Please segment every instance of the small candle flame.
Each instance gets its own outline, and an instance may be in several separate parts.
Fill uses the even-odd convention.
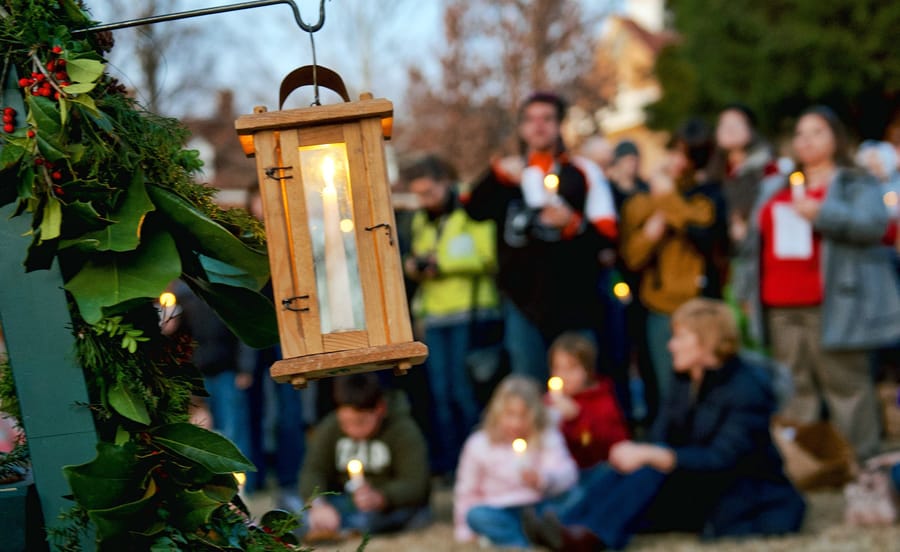
[[[521,438],[516,438],[512,443],[512,447],[514,451],[517,455],[522,455],[526,452],[527,448],[527,444],[526,440]]]
[[[242,472],[234,472],[233,475],[238,485],[239,486],[243,486],[246,482],[246,474]]]
[[[615,284],[613,288],[613,292],[616,297],[620,299],[625,299],[629,297],[631,293],[630,288],[628,284],[624,282],[620,282]]]
[[[558,392],[563,390],[564,384],[564,380],[560,377],[554,376],[549,379],[547,383],[548,389],[552,392]]]
[[[794,171],[796,172],[791,173],[789,177],[789,181],[792,186],[802,186],[805,182],[805,178],[802,172],[798,171]]]
[[[176,297],[173,293],[169,292],[165,292],[160,295],[159,300],[159,304],[163,307],[171,307],[175,305],[177,301]]]
[[[543,183],[546,190],[552,193],[556,193],[558,189],[559,183],[559,179],[557,175],[552,173],[545,176]]]
[[[363,473],[363,466],[362,462],[358,459],[351,459],[347,464],[347,468],[348,474],[352,477],[357,476]]]

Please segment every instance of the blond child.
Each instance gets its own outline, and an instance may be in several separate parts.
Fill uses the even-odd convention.
[[[616,443],[629,438],[625,420],[614,394],[612,382],[607,378],[598,377],[594,369],[597,353],[593,341],[576,332],[568,332],[559,336],[551,345],[548,356],[551,375],[561,388],[551,389],[546,396],[548,404],[552,410],[558,413],[559,426],[570,452],[580,469],[586,469],[608,459],[610,448]]]
[[[539,506],[548,499],[569,489],[577,479],[578,471],[561,435],[549,420],[542,400],[540,386],[534,379],[518,375],[510,375],[501,382],[489,402],[483,426],[467,439],[460,459],[454,491],[455,536],[459,542],[472,541],[479,535],[499,546],[529,546],[520,522],[520,511],[525,506]]]

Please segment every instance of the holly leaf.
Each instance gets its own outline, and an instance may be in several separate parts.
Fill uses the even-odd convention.
[[[121,252],[134,250],[140,242],[141,228],[147,214],[156,208],[147,193],[143,172],[138,171],[133,176],[122,203],[112,212],[107,217],[115,222],[98,231],[85,234],[83,239],[98,240],[98,251],[117,251]]]
[[[58,136],[61,132],[62,128],[60,114],[58,107],[53,101],[45,97],[28,95],[27,100],[30,111],[30,116],[38,130],[38,135],[51,136]]]
[[[78,104],[85,108],[88,112],[96,117],[95,121],[102,129],[109,131],[112,127],[108,122],[103,120],[105,118],[98,109],[94,100],[90,95],[82,94],[68,99],[73,103]]]
[[[146,467],[141,464],[137,457],[135,444],[127,441],[122,447],[101,441],[97,445],[97,456],[85,464],[64,466],[63,473],[78,503],[89,510],[110,508],[127,501],[133,500],[141,496],[140,484],[146,474]]]
[[[71,292],[82,316],[90,325],[102,319],[104,308],[111,307],[132,299],[158,297],[170,282],[177,278],[181,272],[181,263],[174,240],[169,233],[157,228],[155,232],[145,232],[140,245],[135,251],[126,253],[101,253],[88,260],[80,271],[65,284],[64,288]]]
[[[108,400],[110,405],[116,412],[129,419],[146,425],[150,425],[150,418],[145,404],[143,400],[132,392],[127,386],[117,382],[108,392]]]
[[[176,455],[200,465],[215,474],[226,474],[235,472],[256,471],[255,467],[240,451],[236,446],[223,436],[189,423],[182,422],[164,425],[151,431],[152,439],[155,444]]]
[[[57,199],[50,197],[44,205],[40,228],[40,237],[41,241],[54,239],[59,237],[62,218],[61,204]]]
[[[128,532],[142,532],[153,526],[155,522],[157,506],[154,495],[152,494],[135,501],[104,509],[88,510],[88,515],[96,526],[98,536],[100,540],[110,539]]]
[[[69,59],[66,64],[66,70],[72,82],[77,83],[91,83],[97,80],[104,73],[104,64],[99,61],[91,59],[78,58],[76,59]]]
[[[19,162],[26,150],[17,144],[7,142],[0,147],[0,170],[8,169]]]
[[[258,290],[264,286],[269,276],[269,266],[266,254],[253,250],[247,246],[225,228],[211,219],[179,195],[158,186],[151,186],[147,189],[158,210],[172,222],[172,230],[178,233],[179,244],[233,266],[239,269],[254,281],[253,289]]]
[[[238,491],[238,485],[234,475],[230,473],[226,474],[216,474],[211,481],[203,486],[203,492],[212,499],[224,503],[230,502]]]
[[[172,513],[169,521],[175,526],[183,530],[192,532],[209,522],[212,513],[226,503],[210,497],[202,490],[193,491],[185,490],[177,493],[169,503]]]
[[[61,145],[54,141],[46,139],[42,134],[37,134],[36,139],[39,150],[44,157],[54,163],[66,158],[66,154]]]
[[[64,91],[68,94],[81,94],[88,93],[96,87],[96,82],[86,82],[84,83],[78,83],[70,84],[64,87]]]

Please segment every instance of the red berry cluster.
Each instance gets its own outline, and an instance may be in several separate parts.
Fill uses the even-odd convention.
[[[15,131],[15,120],[16,110],[11,107],[5,107],[3,110],[3,114],[2,118],[3,122],[3,130],[7,133],[11,133]]]
[[[66,60],[58,56],[64,52],[60,46],[54,46],[51,50],[53,58],[46,63],[46,72],[42,71],[35,71],[31,73],[31,77],[24,77],[19,80],[19,87],[30,91],[32,95],[37,96],[51,97],[55,100],[59,100],[59,92],[54,90],[51,80],[52,78],[58,85],[58,87],[64,87],[69,85],[69,76],[65,69],[66,64]]]
[[[40,157],[36,157],[34,161],[35,167],[44,167],[52,180],[55,182],[62,180],[63,176],[62,172],[50,161]],[[54,183],[53,188],[54,193],[58,196],[65,195],[62,187]]]

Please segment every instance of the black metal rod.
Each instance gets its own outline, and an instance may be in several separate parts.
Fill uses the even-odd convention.
[[[194,17],[210,15],[266,6],[280,4],[286,4],[291,7],[297,24],[305,31],[312,33],[318,31],[323,26],[325,18],[324,0],[320,0],[319,19],[314,25],[308,25],[302,19],[299,9],[293,0],[257,0],[223,6],[172,13],[107,24],[103,24],[73,31],[71,35],[76,36],[89,33],[114,30],[152,24]]]

